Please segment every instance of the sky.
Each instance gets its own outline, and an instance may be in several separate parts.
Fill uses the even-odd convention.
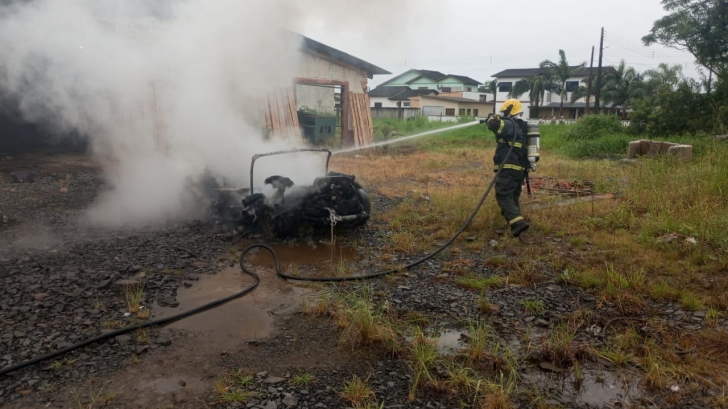
[[[684,75],[697,78],[698,74],[693,57],[687,52],[661,46],[644,47],[640,39],[649,32],[654,22],[666,14],[659,0],[612,0],[608,2],[592,0],[521,0],[510,3],[481,0],[436,1],[430,0],[368,0],[368,5],[378,5],[379,14],[361,10],[362,16],[366,21],[352,27],[343,27],[320,20],[305,21],[299,29],[303,34],[379,66],[397,75],[411,68],[436,70],[449,74],[465,75],[482,82],[503,69],[536,67],[544,59],[559,60],[558,50],[564,48],[569,64],[589,63],[592,45],[595,47],[594,67],[598,65],[598,53],[601,26],[605,31],[603,65],[617,66],[622,58],[639,72],[656,67],[661,62],[683,65]],[[369,84],[372,88],[394,76],[377,75]],[[397,3],[396,18],[392,18],[388,4]]]

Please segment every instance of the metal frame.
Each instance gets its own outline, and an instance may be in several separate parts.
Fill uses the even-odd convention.
[[[329,164],[332,153],[329,149],[323,148],[300,148],[296,149],[286,150],[253,155],[251,163],[250,174],[250,193],[253,194],[254,192],[254,165],[257,159],[263,157],[289,153],[312,152],[326,152],[327,154],[325,169],[324,175],[328,173]]]

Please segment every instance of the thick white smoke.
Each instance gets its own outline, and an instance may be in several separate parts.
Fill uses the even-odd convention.
[[[291,2],[280,0],[253,1],[231,0],[145,1],[85,0],[37,0],[0,7],[0,93],[19,101],[20,110],[28,121],[49,123],[59,132],[75,130],[90,137],[93,151],[105,166],[106,176],[113,189],[100,197],[89,213],[94,221],[113,223],[144,223],[191,215],[199,206],[189,201],[186,182],[207,168],[240,186],[247,186],[248,168],[252,154],[292,147],[283,141],[262,142],[258,100],[276,87],[289,87],[297,72],[299,39],[282,28],[295,28],[297,16],[291,15]],[[276,160],[278,174],[291,177],[297,184],[309,182],[322,168],[286,158]]]

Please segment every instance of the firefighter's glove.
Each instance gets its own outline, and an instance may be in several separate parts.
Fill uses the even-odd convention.
[[[501,128],[501,120],[499,116],[492,116],[492,114],[490,115],[486,121],[487,125],[487,126],[491,131],[496,132]]]

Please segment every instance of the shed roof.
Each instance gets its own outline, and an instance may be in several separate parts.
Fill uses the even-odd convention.
[[[361,69],[367,73],[368,78],[373,78],[373,75],[392,74],[390,72],[361,59],[339,50],[324,44],[305,36],[299,34],[302,39],[301,48],[322,54],[334,60],[340,61]]]

